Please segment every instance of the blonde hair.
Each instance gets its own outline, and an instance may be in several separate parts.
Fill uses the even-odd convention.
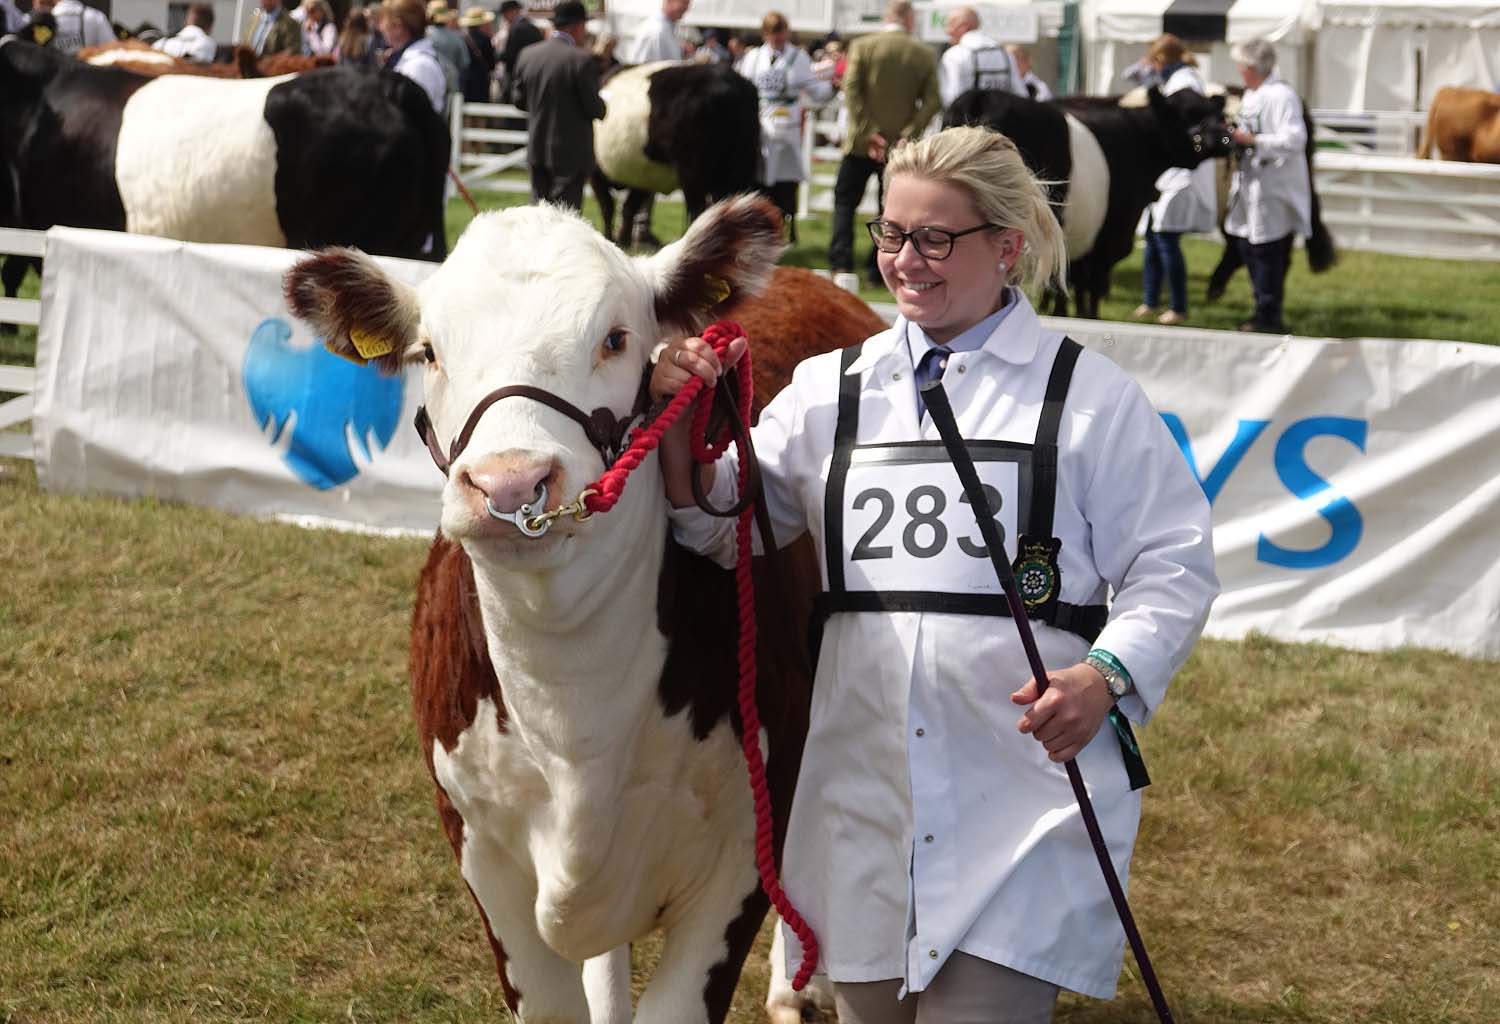
[[[886,188],[894,177],[903,174],[957,187],[972,198],[982,217],[995,227],[1020,230],[1026,239],[1023,251],[1008,279],[1029,292],[1050,284],[1065,288],[1067,259],[1063,234],[1043,187],[1025,165],[1015,144],[1007,137],[986,127],[952,127],[925,138],[905,141],[894,148],[885,169]]]
[[[1196,66],[1196,58],[1188,50],[1180,38],[1168,32],[1153,41],[1147,51],[1147,60],[1164,65],[1179,63]]]

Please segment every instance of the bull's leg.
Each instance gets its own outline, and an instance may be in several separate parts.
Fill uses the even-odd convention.
[[[4,295],[8,298],[15,298],[30,268],[34,265],[39,275],[42,271],[41,260],[35,257],[15,255],[7,255],[0,266],[0,283],[3,283]],[[0,334],[15,334],[17,330],[15,324],[0,324]]]
[[[745,959],[768,909],[769,902],[762,892],[747,850],[744,857],[725,857],[697,894],[681,905],[671,907],[661,959],[637,1006],[637,1024],[720,1024],[725,1019]]]
[[[534,912],[537,896],[537,882],[499,845],[471,831],[464,842],[460,867],[464,877],[481,906],[495,938],[504,943],[503,969],[508,1001],[514,991],[513,1013],[522,1024],[592,1024],[581,968],[549,948],[536,929]]]
[[[627,943],[599,957],[588,959],[583,966],[583,981],[591,1014],[591,1024],[631,1024],[632,1014],[631,981],[631,948]]]
[[[766,1009],[770,1024],[802,1024],[804,1009],[810,1007],[816,1009],[825,1020],[835,1020],[835,1003],[832,984],[825,974],[815,974],[801,992],[794,991],[786,967],[784,934],[779,919],[775,923],[770,958],[770,981],[766,1003]]]

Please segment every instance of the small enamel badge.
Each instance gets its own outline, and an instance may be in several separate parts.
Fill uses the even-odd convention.
[[[1059,538],[1041,538],[1024,534],[1018,541],[1018,552],[1013,567],[1023,601],[1029,610],[1041,608],[1056,600],[1060,590],[1060,571],[1057,558],[1061,545]]]

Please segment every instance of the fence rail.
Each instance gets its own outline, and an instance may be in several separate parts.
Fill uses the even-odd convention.
[[[1426,115],[1419,112],[1356,112],[1329,110],[1312,110],[1316,141],[1325,148],[1342,148],[1352,152],[1374,155],[1401,157],[1415,156]]]
[[[34,367],[0,364],[0,395],[8,393],[14,397],[0,399],[0,456],[34,459],[32,437],[29,430],[15,430],[11,428],[26,424],[32,416],[36,376]],[[0,257],[12,255],[42,257],[45,249],[45,233],[0,227]],[[0,324],[36,326],[40,323],[40,301],[33,299],[0,298]]]

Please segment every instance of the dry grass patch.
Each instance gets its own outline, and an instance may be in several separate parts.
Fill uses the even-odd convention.
[[[0,478],[0,565],[0,899],[0,1024],[249,1021],[468,1022],[505,1020],[487,946],[438,826],[410,722],[404,675],[406,622],[425,543],[312,532],[171,505],[39,495],[25,463]],[[1495,809],[1500,778],[1493,752],[1500,702],[1492,664],[1421,652],[1370,655],[1256,639],[1201,645],[1145,739],[1153,773],[1130,894],[1179,1020],[1210,1022],[1359,1022],[1488,1024],[1500,1003],[1500,846]],[[1091,1024],[1154,1020],[1130,967],[1113,1004],[1066,999],[1059,1020]],[[765,961],[752,961],[731,1020],[759,1021]]]

